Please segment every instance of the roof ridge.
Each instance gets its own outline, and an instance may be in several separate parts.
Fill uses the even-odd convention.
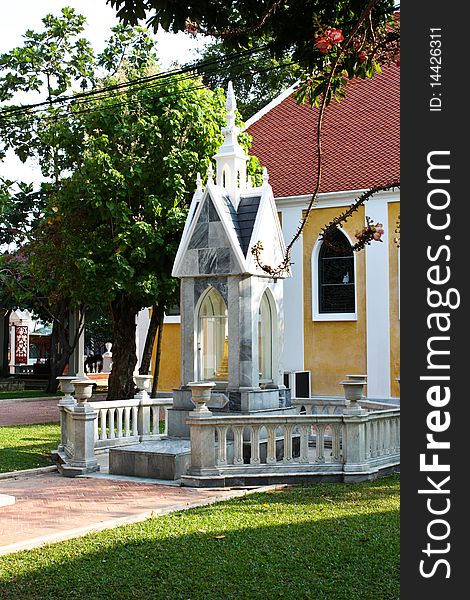
[[[300,82],[298,81],[292,85],[288,88],[282,92],[246,121],[243,130],[244,131],[279,104],[292,94]]]

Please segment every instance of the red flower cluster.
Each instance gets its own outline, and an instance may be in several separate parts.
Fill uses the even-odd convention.
[[[381,238],[384,233],[383,224],[379,223],[372,225],[369,221],[367,226],[355,232],[355,236],[357,240],[358,239],[360,243],[365,244],[369,243],[373,240],[382,242]]]
[[[317,38],[315,42],[316,48],[322,53],[327,53],[333,46],[341,43],[344,39],[343,35],[341,30],[335,28],[331,28],[327,30],[325,35]]]
[[[361,50],[358,54],[358,58],[360,63],[362,64],[363,63],[367,60],[368,57],[366,52],[363,50]]]

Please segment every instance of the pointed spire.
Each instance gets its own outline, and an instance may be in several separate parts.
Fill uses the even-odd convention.
[[[210,162],[207,171],[207,183],[213,183],[214,172],[212,164],[212,162]]]
[[[267,184],[269,180],[269,175],[266,167],[264,167],[262,177],[264,185],[265,184]]]
[[[197,191],[202,191],[202,179],[200,174],[198,171],[196,179],[196,187]]]
[[[227,91],[226,101],[227,119],[227,128],[233,127],[235,124],[235,119],[236,99],[232,83],[233,82],[229,81]]]

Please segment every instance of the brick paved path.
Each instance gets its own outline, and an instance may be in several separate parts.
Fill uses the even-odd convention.
[[[0,426],[5,425],[33,424],[38,423],[55,422],[59,422],[59,411],[57,407],[59,397],[52,399],[30,400],[0,400]]]
[[[5,425],[34,424],[38,423],[59,422],[59,411],[57,407],[60,397],[56,397],[48,399],[47,398],[35,400],[28,399],[0,400],[0,426]],[[91,400],[101,401],[106,398],[106,394],[97,393],[93,395]]]
[[[82,535],[88,531],[102,529],[126,522],[134,522],[147,518],[152,514],[159,514],[245,494],[244,490],[220,490],[187,488],[128,481],[121,481],[102,478],[63,478],[57,472],[12,479],[0,479],[0,493],[16,496],[16,505],[0,508],[0,555],[30,547],[35,547],[43,543]]]

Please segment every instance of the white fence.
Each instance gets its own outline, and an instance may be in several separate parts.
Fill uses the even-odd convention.
[[[172,398],[143,399],[135,398],[126,400],[97,402],[60,404],[61,440],[55,456],[60,464],[61,471],[72,476],[98,469],[95,453],[117,446],[122,446],[159,438],[167,432],[167,411],[173,404]]]
[[[191,438],[191,469],[189,479],[196,484],[198,479],[202,481],[220,478],[243,478],[246,483],[251,478],[299,475],[348,475],[371,474],[398,466],[400,461],[400,410],[395,408],[372,412],[360,411],[336,415],[314,414],[282,415],[212,416],[189,419]]]

